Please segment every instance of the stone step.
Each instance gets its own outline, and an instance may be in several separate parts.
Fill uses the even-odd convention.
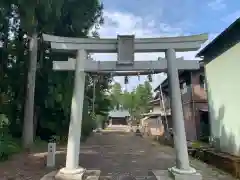
[[[69,174],[65,177],[60,177],[56,178],[56,176],[58,172],[59,171],[53,171],[47,174],[40,179],[41,180],[99,180],[100,175],[101,171],[99,170],[86,170],[83,175],[82,177],[75,176],[73,173],[73,175],[69,175]]]
[[[100,178],[101,171],[99,170],[86,170],[86,171],[83,175],[83,176],[82,180],[99,180]]]
[[[195,173],[175,173],[171,172],[171,173],[167,170],[152,170],[154,171],[149,171],[148,175],[148,180],[202,180],[202,178],[201,174],[197,172]]]
[[[147,176],[134,176],[130,174],[132,173],[127,173],[125,174],[120,174],[108,176],[100,176],[99,180],[149,180],[151,179]]]

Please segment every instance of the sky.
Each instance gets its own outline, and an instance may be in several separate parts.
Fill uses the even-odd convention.
[[[118,34],[121,35],[135,35],[135,37],[161,37],[168,36],[191,35],[205,33],[209,33],[209,40],[202,45],[205,46],[240,16],[240,1],[238,0],[170,0],[172,1],[160,0],[101,0],[104,6],[104,10],[103,14],[104,18],[104,23],[98,31],[101,38],[116,38]],[[119,82],[125,90],[130,91],[134,89],[139,83],[143,83],[147,78],[146,76],[141,76],[140,79],[137,77],[130,77],[128,84],[124,85],[124,77],[114,77],[114,82]],[[135,60],[157,60],[158,57],[164,57],[164,53],[140,53],[135,55]],[[95,60],[106,61],[116,61],[118,55],[114,54],[108,54],[94,54],[93,57]],[[166,77],[163,74],[153,75],[153,82],[151,83],[153,88],[157,87]],[[180,53],[177,53],[177,57],[183,57],[187,60],[196,60],[195,56],[197,52],[184,52]]]

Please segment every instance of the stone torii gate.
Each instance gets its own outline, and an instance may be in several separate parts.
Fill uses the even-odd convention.
[[[199,65],[198,61],[187,61],[182,58],[176,58],[176,52],[191,51],[195,51],[199,49],[202,43],[204,43],[208,38],[207,34],[205,34],[190,36],[172,37],[135,39],[134,35],[122,36],[118,35],[117,39],[81,38],[60,37],[44,34],[43,36],[43,40],[49,42],[53,50],[61,52],[76,52],[76,59],[69,58],[68,61],[61,62],[63,61],[54,62],[53,67],[54,70],[75,70],[75,75],[74,90],[72,99],[71,112],[71,119],[69,127],[69,131],[67,149],[66,164],[65,168],[61,169],[58,174],[71,179],[81,178],[85,170],[79,166],[80,140],[82,121],[82,111],[84,95],[85,77],[85,73],[89,72],[94,73],[111,73],[114,75],[133,75],[154,73],[167,72],[169,78],[171,106],[174,134],[174,141],[176,152],[176,166],[169,169],[173,176],[183,176],[192,179],[201,179],[201,175],[195,172],[197,171],[189,166],[189,161],[187,147],[180,90],[179,85],[178,70],[191,70],[198,69]],[[137,52],[165,52],[165,57],[157,61],[134,61],[134,53]],[[94,61],[88,58],[88,53],[118,53],[118,60],[111,62]],[[157,177],[159,175],[155,172],[154,172]]]

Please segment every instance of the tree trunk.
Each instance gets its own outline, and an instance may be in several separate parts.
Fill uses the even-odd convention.
[[[34,103],[35,85],[36,71],[37,65],[37,61],[38,41],[38,37],[36,31],[35,31],[32,36],[30,43],[30,59],[28,73],[28,78],[27,87],[25,104],[24,115],[23,134],[23,146],[24,148],[28,148],[33,144],[34,128],[34,119],[33,121],[34,113]]]
[[[34,118],[33,119],[34,125],[33,138],[34,140],[36,136],[37,126],[38,128],[38,116],[39,112],[38,114],[39,110],[38,107],[33,108],[35,109]]]

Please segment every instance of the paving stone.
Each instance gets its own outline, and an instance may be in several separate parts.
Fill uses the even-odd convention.
[[[145,139],[134,135],[130,133],[121,134],[115,133],[109,133],[103,136],[93,136],[94,140],[90,140],[93,145],[92,147],[96,147],[96,145],[100,145],[102,147],[98,149],[100,151],[99,154],[102,154],[102,157],[97,159],[101,160],[101,163],[97,163],[101,172],[101,177],[109,180],[109,178],[112,179],[116,174],[120,174],[131,173],[132,176],[136,177],[137,180],[147,179],[149,170],[157,169],[160,170],[166,170],[170,167],[175,166],[175,158],[174,149],[168,146],[162,145],[149,141],[149,139]],[[235,180],[234,178],[227,174],[219,170],[199,161],[195,160],[191,160],[191,164],[202,173],[203,180]],[[84,168],[84,161],[90,162],[86,159],[83,161],[79,161]],[[93,168],[97,167],[96,166],[96,159],[92,164]],[[98,151],[93,149],[92,151]]]
[[[80,165],[88,170],[100,170],[101,172],[100,180],[110,180],[117,175],[122,175],[129,173],[137,179],[135,180],[150,180],[148,176],[149,170],[165,170],[175,165],[175,158],[174,149],[168,146],[162,145],[147,139],[136,136],[132,133],[109,133],[101,135],[97,134],[90,137],[86,142],[81,144],[81,149],[79,159]],[[0,178],[6,179],[23,180],[37,180],[39,179],[52,170],[45,168],[44,159],[45,157],[35,153],[31,154],[22,154],[8,162],[0,164]],[[229,175],[217,169],[197,160],[191,159],[191,165],[201,172],[204,180],[237,180]],[[62,153],[56,157],[57,165],[56,170],[64,167],[66,154]],[[66,147],[57,147],[60,151],[61,148],[66,152]]]

